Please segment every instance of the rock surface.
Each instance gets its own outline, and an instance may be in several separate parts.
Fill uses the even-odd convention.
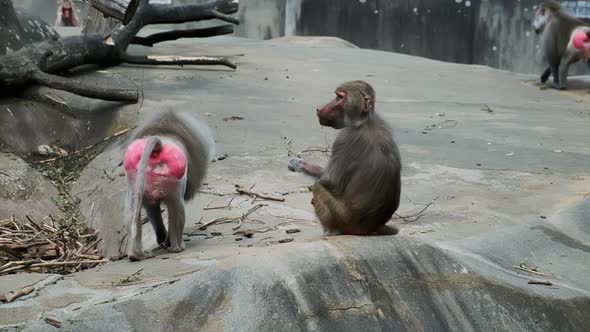
[[[218,155],[229,155],[212,164],[205,185],[188,210],[186,251],[177,255],[155,250],[156,257],[136,264],[123,260],[69,276],[48,276],[34,286],[37,291],[10,304],[0,304],[0,321],[5,331],[53,331],[46,318],[60,321],[63,330],[82,331],[220,331],[494,330],[499,331],[532,330],[538,331],[583,330],[590,322],[590,256],[588,148],[588,98],[582,89],[565,92],[542,90],[527,81],[537,78],[474,66],[457,65],[384,52],[338,47],[311,47],[281,41],[253,41],[225,37],[198,41],[178,41],[153,50],[136,47],[133,52],[233,55],[240,69],[116,67],[108,71],[139,81],[145,96],[139,118],[167,106],[195,109],[215,131]],[[392,221],[402,228],[395,237],[361,237],[341,236],[322,239],[311,209],[308,178],[287,171],[287,163],[295,154],[324,164],[328,157],[320,152],[301,152],[312,147],[325,150],[337,132],[318,125],[314,107],[328,101],[336,85],[349,79],[366,79],[377,90],[377,110],[394,128],[404,164],[401,215],[409,217],[438,196],[436,202],[416,222]],[[100,228],[110,253],[117,251],[125,236],[122,221],[124,179],[120,162],[122,140],[91,162],[75,186],[87,220]],[[215,225],[201,231],[198,224],[221,216],[238,217],[257,204],[267,204],[248,217],[237,231],[251,230],[252,237],[233,235],[237,222]],[[235,196],[229,208],[207,209],[229,204],[236,185],[284,198],[285,202],[252,201],[249,197]],[[11,276],[0,277],[3,288],[16,290],[25,285]],[[136,119],[137,108],[125,107],[117,119]],[[573,77],[572,84],[588,88],[588,77]],[[521,265],[536,268],[537,275],[513,268]],[[529,280],[551,281],[552,286],[528,284]],[[154,244],[153,237],[146,236],[146,245]]]
[[[12,154],[6,153],[0,153],[0,219],[5,219],[13,216],[18,220],[25,220],[26,216],[36,219],[43,218],[50,214],[55,216],[60,212],[51,199],[57,197],[57,191],[53,184],[20,158]]]

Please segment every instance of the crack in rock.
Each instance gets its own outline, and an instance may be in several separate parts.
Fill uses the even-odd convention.
[[[321,310],[306,317],[305,320],[307,320],[315,318],[320,315],[331,312],[336,312],[352,310],[361,310],[366,307],[375,307],[374,304],[370,303],[365,303],[365,304],[354,306],[338,307],[332,308],[328,308]]]

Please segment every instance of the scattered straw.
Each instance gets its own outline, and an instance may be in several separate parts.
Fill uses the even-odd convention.
[[[0,275],[23,271],[24,272],[53,273],[66,274],[89,268],[106,261],[98,252],[97,246],[100,241],[97,237],[97,232],[81,224],[74,224],[68,225],[57,223],[49,218],[36,222],[29,218],[27,222],[18,222],[13,218],[0,221]]]

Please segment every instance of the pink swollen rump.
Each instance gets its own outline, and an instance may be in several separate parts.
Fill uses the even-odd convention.
[[[166,143],[162,147],[161,151],[154,151],[150,156],[147,169],[147,173],[151,175],[169,177],[173,177],[180,180],[184,175],[186,170],[187,162],[184,152],[175,145]],[[140,139],[133,141],[127,149],[124,158],[124,167],[126,172],[133,171],[137,171],[140,162],[141,156],[146,144],[146,139]]]
[[[577,49],[581,49],[585,48],[585,46],[590,49],[590,45],[586,46],[585,43],[588,42],[589,38],[585,31],[579,31],[574,35],[573,42],[573,46]]]

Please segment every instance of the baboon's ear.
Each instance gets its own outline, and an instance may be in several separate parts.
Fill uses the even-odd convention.
[[[371,97],[369,96],[364,96],[364,103],[362,111],[363,113],[370,112],[373,108],[373,101]]]

